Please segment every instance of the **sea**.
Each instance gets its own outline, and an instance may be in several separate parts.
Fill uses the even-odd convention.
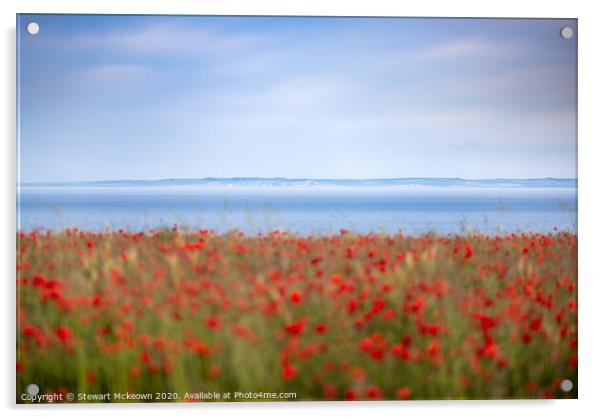
[[[431,232],[442,234],[463,234],[467,233],[502,234],[517,232],[551,232],[564,231],[577,232],[577,179],[473,180],[451,179],[316,180],[300,179],[256,179],[252,178],[218,179],[203,179],[140,181],[125,180],[98,182],[21,184],[17,186],[17,229],[21,231],[59,231],[65,228],[76,227],[82,230],[99,231],[123,229],[129,231],[147,231],[178,226],[182,229],[209,229],[220,233],[237,230],[250,234],[264,234],[277,229],[303,235],[337,234],[344,230],[360,233],[376,233],[416,235]]]

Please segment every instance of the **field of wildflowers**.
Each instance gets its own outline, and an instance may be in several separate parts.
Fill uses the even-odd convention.
[[[50,233],[17,233],[17,403],[30,382],[39,385],[41,393],[176,393],[167,401],[182,401],[185,392],[295,392],[297,400],[567,398],[577,397],[577,237],[574,233],[442,236],[433,234],[418,236],[342,233],[328,236],[299,236],[277,231],[262,235],[246,236],[240,232],[182,231],[176,227],[147,233],[111,232],[95,233],[71,229]],[[576,385],[569,393],[560,390],[560,381],[568,378]]]

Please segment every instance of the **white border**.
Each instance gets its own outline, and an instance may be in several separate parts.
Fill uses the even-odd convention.
[[[363,417],[368,414],[392,416],[500,417],[529,413],[547,417],[588,416],[601,409],[597,402],[602,387],[600,374],[602,338],[600,332],[602,281],[599,268],[601,231],[599,217],[602,212],[599,184],[602,180],[600,169],[600,108],[602,64],[599,45],[602,38],[602,21],[595,9],[595,2],[502,0],[494,1],[464,0],[446,1],[322,0],[314,2],[298,0],[90,0],[83,1],[66,0],[5,0],[0,2],[2,27],[2,98],[0,102],[4,135],[1,154],[2,195],[0,255],[2,263],[2,321],[4,333],[1,344],[3,372],[0,382],[1,405],[8,415],[80,416],[103,417],[109,413],[119,418],[140,410],[149,416],[201,414],[205,416],[240,414],[266,417],[287,415],[293,417],[320,413],[334,416]],[[14,351],[15,181],[15,16],[16,12],[151,14],[347,15],[473,17],[550,17],[579,19],[579,309],[580,316],[579,355],[579,401],[480,401],[424,402],[328,403],[272,404],[166,405],[109,405],[97,407],[75,406],[55,406],[36,408],[14,406],[15,392]]]

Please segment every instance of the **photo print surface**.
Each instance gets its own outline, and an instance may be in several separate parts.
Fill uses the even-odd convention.
[[[577,19],[393,18],[364,17],[83,15],[21,14],[17,16],[17,222],[16,403],[249,402],[577,398]]]

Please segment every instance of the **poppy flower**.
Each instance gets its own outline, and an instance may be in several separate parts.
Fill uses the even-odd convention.
[[[326,332],[327,330],[327,325],[323,323],[322,323],[315,325],[315,332],[319,334],[322,334]]]
[[[357,397],[356,393],[352,389],[348,389],[345,393],[344,396],[344,400],[348,401],[352,401],[357,399]]]
[[[300,335],[303,330],[305,326],[305,318],[301,318],[296,321],[285,325],[285,331],[290,335]]]
[[[282,378],[285,380],[290,380],[296,376],[297,372],[297,371],[295,367],[290,364],[287,363],[282,366]]]
[[[409,398],[411,394],[411,389],[406,386],[405,386],[396,390],[395,394],[397,399],[404,400]]]
[[[60,326],[55,329],[55,334],[59,340],[63,343],[67,343],[72,337],[72,333],[70,329],[64,326]]]
[[[301,295],[299,292],[295,291],[291,293],[290,297],[290,301],[294,304],[296,304],[300,302],[301,300]]]

